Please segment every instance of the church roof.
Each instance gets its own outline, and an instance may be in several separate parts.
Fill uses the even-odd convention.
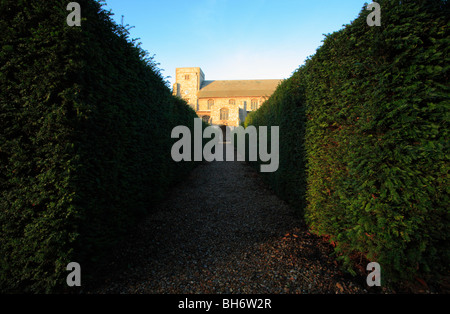
[[[251,97],[270,96],[274,92],[278,85],[282,80],[265,79],[263,80],[226,80],[204,81],[198,93],[198,98],[221,97]]]

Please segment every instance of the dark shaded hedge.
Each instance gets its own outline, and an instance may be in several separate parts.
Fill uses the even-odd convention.
[[[259,126],[279,126],[279,166],[277,171],[269,173],[261,173],[270,184],[272,189],[282,198],[296,204],[299,210],[298,214],[302,215],[305,205],[306,181],[305,166],[305,156],[304,141],[300,140],[304,138],[305,128],[305,114],[304,91],[298,75],[293,75],[290,79],[282,81],[276,90],[268,100],[256,111],[250,112],[244,123],[244,127],[252,125],[258,129]],[[271,136],[271,128],[268,128],[268,148],[273,147],[270,142]],[[259,170],[259,162],[253,162],[249,161],[248,163],[254,166]],[[249,156],[248,149],[248,145],[246,145],[246,156]],[[258,138],[258,148],[259,146],[259,136]]]
[[[80,0],[82,20],[81,27],[69,27],[66,23],[68,1],[39,1],[1,0],[0,5],[0,127],[0,292],[48,292],[65,286],[66,266],[69,262],[80,262],[84,280],[92,267],[102,259],[122,236],[160,200],[171,185],[191,170],[195,163],[174,163],[169,155],[173,141],[170,137],[172,128],[177,125],[193,125],[195,114],[184,101],[172,96],[153,60],[134,41],[129,39],[127,29],[115,24],[96,1]]]
[[[450,42],[448,2],[439,0],[417,1],[402,1],[380,0],[382,27],[369,27],[365,21],[369,11],[363,9],[358,18],[341,30],[326,36],[323,45],[274,94],[260,109],[248,117],[245,125],[280,125],[280,173],[269,174],[269,180],[274,188],[304,211],[306,220],[316,234],[329,236],[345,265],[350,266],[357,257],[380,263],[385,279],[392,280],[407,278],[419,273],[442,273],[450,260],[449,237],[450,233],[449,188],[448,182],[449,162],[449,96]],[[298,185],[306,171],[306,187]]]

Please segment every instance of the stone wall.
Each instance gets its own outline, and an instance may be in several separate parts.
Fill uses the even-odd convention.
[[[186,100],[191,107],[195,110],[199,110],[198,105],[198,101],[197,94],[204,79],[204,75],[200,68],[176,68],[176,82],[174,85],[173,94]]]
[[[220,125],[239,126],[240,122],[242,122],[239,116],[239,109],[247,111],[252,111],[251,106],[251,100],[258,100],[257,110],[266,99],[265,97],[233,97],[235,98],[202,98],[198,99],[198,110],[203,112],[211,111],[211,116],[210,114],[212,124]],[[225,108],[229,110],[229,117],[228,121],[220,120],[220,109]],[[214,104],[211,109],[208,109],[208,99],[214,99]],[[235,99],[235,105],[230,105],[229,102],[230,99]]]

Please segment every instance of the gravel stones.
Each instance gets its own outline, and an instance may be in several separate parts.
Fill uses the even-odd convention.
[[[287,293],[291,294],[310,293],[367,293],[360,279],[343,275],[331,255],[332,247],[319,238],[310,234],[301,220],[296,217],[294,209],[281,200],[268,189],[257,172],[243,162],[218,162],[203,163],[196,168],[185,181],[174,187],[164,202],[160,203],[147,218],[118,248],[108,270],[109,276],[94,287],[89,287],[87,293],[133,293],[170,294],[203,293],[270,294]]]

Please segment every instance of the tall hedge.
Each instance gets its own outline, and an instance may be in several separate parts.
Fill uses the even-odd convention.
[[[261,126],[279,126],[279,167],[275,172],[265,173],[261,173],[268,181],[271,185],[272,189],[282,198],[296,204],[298,210],[298,214],[301,215],[306,205],[304,196],[306,192],[305,152],[304,141],[298,141],[304,138],[305,128],[305,114],[304,91],[298,75],[294,75],[290,79],[282,81],[271,97],[256,111],[249,113],[244,123],[244,127],[252,125],[257,128]],[[248,162],[259,170],[259,161],[255,162]],[[271,137],[271,128],[268,128],[268,133],[267,137],[270,142]],[[248,149],[249,145],[246,145],[247,152],[244,156],[249,156]],[[272,143],[268,143],[268,148],[272,147]],[[258,148],[259,146],[259,136],[258,139]]]
[[[193,163],[177,164],[171,160],[170,152],[173,141],[170,137],[172,128],[177,125],[193,125],[194,112],[180,99],[173,97],[155,63],[129,36],[125,28],[114,23],[98,2],[90,0],[80,0],[82,21],[80,27],[69,27],[66,22],[68,1],[47,1],[2,0],[0,4],[0,30],[1,34],[0,71],[0,292],[49,292],[65,286],[66,266],[69,262],[81,263],[84,278],[126,232],[162,198],[171,184],[178,180],[193,167]]]
[[[342,29],[326,36],[322,46],[275,93],[261,109],[249,116],[248,124],[275,125],[289,118],[291,127],[283,131],[290,135],[280,135],[281,145],[288,151],[280,151],[280,164],[290,164],[292,173],[306,172],[306,188],[291,186],[291,190],[297,188],[297,198],[306,201],[305,219],[316,234],[329,236],[345,265],[350,267],[354,259],[362,257],[380,263],[385,280],[409,278],[420,273],[442,273],[450,260],[449,236],[450,226],[448,171],[449,167],[449,73],[450,55],[449,10],[447,1],[434,0],[422,1],[405,1],[381,0],[381,27],[369,27],[365,19],[369,13],[364,7],[358,18]],[[278,191],[291,184],[288,178],[275,173],[268,179]],[[304,163],[297,161],[296,153],[303,150],[306,156]],[[292,136],[304,128],[304,135]],[[297,202],[293,199],[300,209],[304,202]]]

